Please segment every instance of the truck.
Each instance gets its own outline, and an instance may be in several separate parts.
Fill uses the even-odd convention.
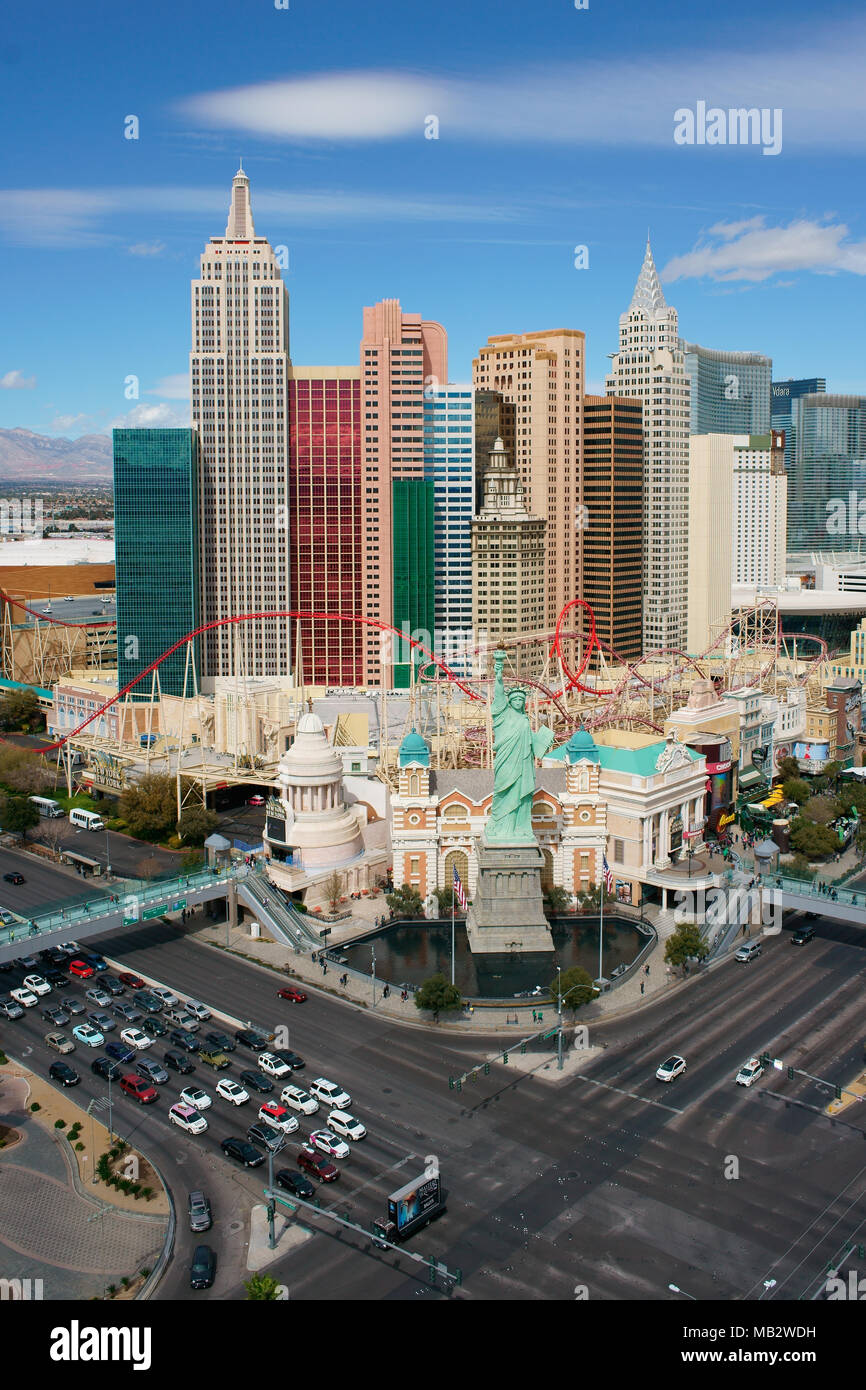
[[[393,1244],[398,1244],[408,1239],[445,1211],[446,1201],[438,1171],[432,1172],[428,1170],[388,1196],[388,1212],[387,1219],[373,1223],[374,1234]]]

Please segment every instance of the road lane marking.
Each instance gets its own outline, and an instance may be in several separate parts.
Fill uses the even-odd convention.
[[[589,1077],[582,1074],[576,1074],[574,1079],[580,1079],[590,1084],[634,1099],[646,1104],[661,1108],[675,1114],[680,1115],[685,1112],[681,1109],[670,1106],[664,1103]]]

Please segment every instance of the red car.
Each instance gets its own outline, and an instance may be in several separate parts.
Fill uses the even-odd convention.
[[[79,959],[75,959],[69,962],[68,970],[70,975],[83,979],[89,979],[95,974],[94,969]]]
[[[118,978],[121,983],[127,987],[133,989],[140,989],[145,988],[145,981],[140,977],[133,973],[126,972],[119,974]]]
[[[123,1092],[143,1104],[154,1103],[158,1098],[158,1092],[155,1087],[143,1078],[139,1076],[129,1074],[124,1076],[120,1080],[120,1087]]]
[[[257,807],[265,805],[265,798],[258,793],[250,798],[247,803],[250,806]]]
[[[307,994],[299,989],[292,987],[286,987],[278,990],[278,997],[292,1002],[299,1003],[306,1002],[307,998]]]
[[[311,1154],[302,1149],[298,1154],[296,1160],[299,1168],[311,1177],[321,1182],[332,1182],[338,1179],[340,1174],[335,1164],[322,1155]]]

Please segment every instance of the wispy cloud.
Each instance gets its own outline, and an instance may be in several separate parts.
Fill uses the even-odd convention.
[[[178,104],[179,113],[205,127],[295,143],[380,141],[414,137],[422,140],[427,116],[438,116],[441,138],[598,146],[667,146],[673,151],[674,110],[704,100],[711,106],[783,108],[786,150],[796,146],[844,148],[866,144],[866,87],[861,76],[866,24],[859,20],[786,33],[784,61],[769,62],[763,47],[680,51],[665,59],[651,53],[643,57],[543,65],[460,76],[377,70],[330,72],[197,94]],[[719,157],[715,147],[678,152],[678,157]],[[749,158],[755,151],[739,149],[738,154]]]
[[[54,417],[49,426],[52,431],[66,432],[72,430],[82,431],[85,425],[89,423],[90,417],[83,413],[77,414],[61,414]]]
[[[155,404],[141,403],[124,415],[118,416],[109,422],[108,429],[119,428],[187,428],[190,424],[189,411],[180,412],[165,403]]]
[[[866,275],[866,241],[851,240],[847,224],[797,220],[786,226],[766,226],[766,218],[758,217],[746,221],[716,224],[692,250],[669,261],[660,273],[664,281],[671,282],[679,279],[707,277],[717,281],[763,282],[775,274],[802,271],[827,274],[841,272]]]
[[[6,372],[0,379],[0,389],[9,390],[31,390],[36,387],[37,381],[36,376],[25,377],[20,370],[16,369]]]
[[[127,250],[130,255],[142,257],[155,257],[160,255],[166,249],[164,242],[157,240],[149,243],[145,242],[139,242],[129,246]]]
[[[189,372],[167,375],[161,379],[150,389],[144,393],[166,399],[189,400],[191,395]]]

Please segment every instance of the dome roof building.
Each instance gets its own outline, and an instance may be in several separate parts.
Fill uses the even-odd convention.
[[[343,761],[329,742],[322,723],[317,715],[308,712],[299,719],[294,741],[279,761],[276,778],[278,794],[268,807],[265,843],[270,859],[291,863],[294,869],[319,872],[346,865],[363,854],[364,846],[359,818],[343,801]]]

